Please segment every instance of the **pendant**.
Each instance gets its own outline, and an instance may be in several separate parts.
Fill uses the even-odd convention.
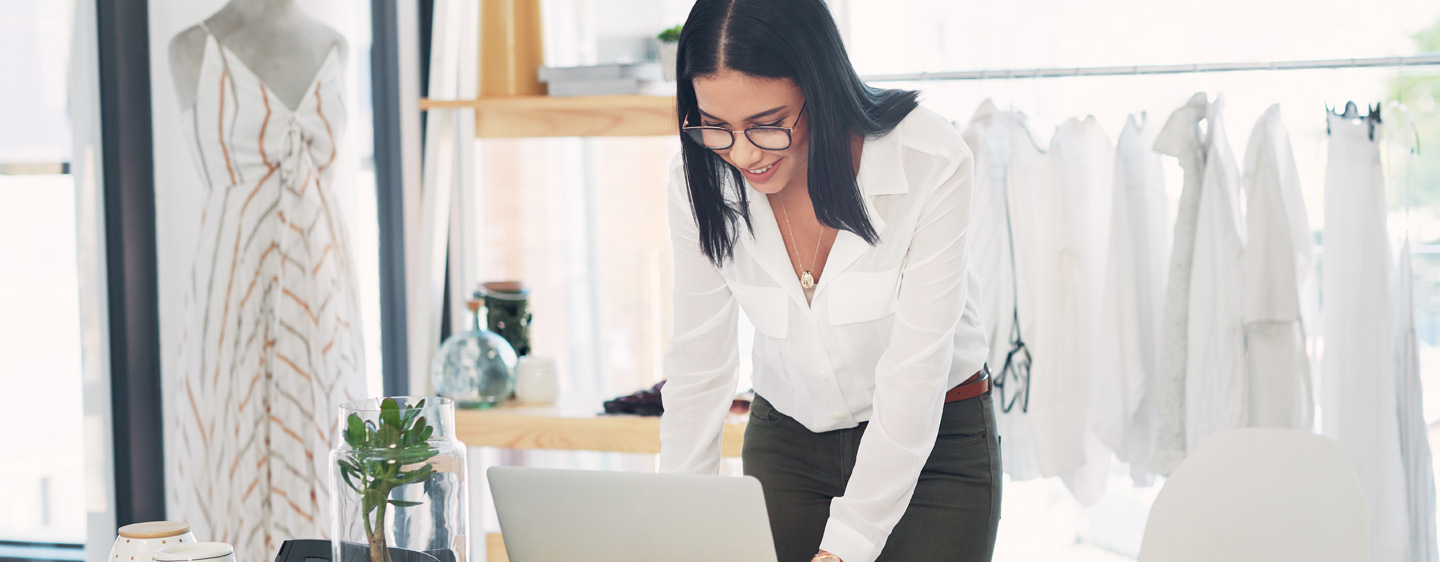
[[[810,272],[807,270],[802,272],[802,275],[800,281],[803,289],[812,289],[815,285],[814,279]]]

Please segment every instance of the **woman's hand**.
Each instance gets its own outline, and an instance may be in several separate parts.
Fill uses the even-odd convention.
[[[824,550],[821,550],[813,557],[811,562],[843,562],[843,560],[837,556]]]

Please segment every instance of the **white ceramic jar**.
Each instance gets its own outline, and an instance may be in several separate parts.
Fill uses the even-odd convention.
[[[233,547],[227,543],[215,542],[199,542],[197,543],[183,543],[163,547],[156,553],[154,558],[155,562],[235,562]]]
[[[559,393],[559,372],[558,361],[552,357],[525,356],[520,358],[515,375],[515,389],[517,401],[527,404],[548,404],[556,401]]]
[[[198,542],[192,533],[188,523],[179,521],[158,521],[127,525],[119,529],[117,538],[107,560],[111,562],[154,562],[156,552],[167,546],[183,544],[193,544]]]

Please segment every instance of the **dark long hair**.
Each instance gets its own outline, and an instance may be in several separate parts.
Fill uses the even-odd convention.
[[[851,140],[854,134],[870,137],[888,134],[917,104],[918,92],[874,88],[863,83],[850,63],[836,25],[822,0],[697,0],[684,25],[677,47],[677,110],[680,127],[701,122],[692,79],[722,71],[720,65],[751,76],[792,79],[804,94],[810,134],[808,157],[808,189],[818,220],[827,227],[851,231],[873,246],[879,239],[866,213],[852,161]],[[682,152],[691,206],[696,218],[703,252],[718,268],[731,258],[742,219],[748,231],[752,229],[742,173],[691,138],[681,134]],[[738,192],[739,205],[727,204],[724,194],[727,174]]]

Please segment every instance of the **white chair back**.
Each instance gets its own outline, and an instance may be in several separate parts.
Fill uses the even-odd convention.
[[[1248,428],[1217,434],[1204,441],[1171,475],[1159,493],[1151,509],[1138,558],[1139,562],[1272,562],[1280,560],[1315,562],[1361,562],[1369,560],[1369,516],[1358,478],[1340,445],[1327,437],[1290,429]]]

